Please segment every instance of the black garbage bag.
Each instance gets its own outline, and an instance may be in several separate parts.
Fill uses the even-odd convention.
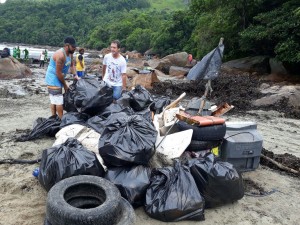
[[[150,110],[154,112],[156,113],[154,114],[158,114],[162,112],[164,107],[165,107],[171,103],[171,101],[170,97],[162,96],[153,96],[153,102],[150,106]]]
[[[120,97],[117,101],[116,99],[116,103],[120,105],[125,108],[126,107],[130,107],[130,97],[128,92],[124,93],[123,93],[121,97],[121,99]]]
[[[107,179],[117,186],[122,196],[130,203],[135,207],[143,206],[145,202],[145,196],[148,185],[149,187],[150,181],[151,170],[149,167],[139,166],[134,166],[132,167],[117,167],[109,168],[105,176],[106,180]]]
[[[97,132],[101,134],[102,134],[103,130],[104,132],[106,122],[106,118],[104,118],[100,116],[94,116],[87,120],[86,124],[84,124],[88,127],[93,129]]]
[[[150,93],[143,87],[141,85],[137,85],[135,88],[128,93],[130,97],[130,107],[136,111],[140,111],[147,108],[153,101],[153,100]]]
[[[167,222],[172,222],[184,220],[198,220],[196,221],[204,220],[204,200],[198,190],[194,180],[187,165],[182,165],[179,161],[175,161],[174,167],[167,167],[159,169],[153,169],[150,180],[150,185],[147,190],[146,195],[145,211],[150,217]]]
[[[142,165],[146,165],[154,153],[154,147],[157,135],[157,132],[153,125],[138,115],[129,116],[122,112],[120,113],[112,114],[108,119],[106,123],[106,127],[101,136],[99,140],[99,152],[104,161],[107,166],[119,166]]]
[[[141,116],[146,120],[152,124],[153,124],[152,115],[152,111],[148,108],[145,109],[141,111],[137,111],[133,113],[136,115],[140,115]]]
[[[105,173],[103,168],[99,162],[95,154],[84,147],[82,145],[79,141],[73,138],[68,138],[66,142],[63,144],[52,147],[43,151],[42,156],[38,178],[41,185],[48,191],[50,190],[53,185],[62,180],[66,178],[78,175],[90,175],[99,176],[103,177]]]
[[[81,79],[76,82],[75,94],[74,99],[75,106],[78,108],[81,108],[81,112],[86,113],[92,116],[96,115],[102,110],[113,102],[113,92],[112,88],[107,85],[104,81],[98,81],[98,80],[94,78],[90,78],[88,79]]]
[[[74,103],[75,90],[76,86],[75,87],[76,82],[74,80],[74,83],[70,85],[68,91],[64,93],[63,98],[64,96],[64,102],[63,107],[65,111],[70,112],[78,112],[78,111]]]
[[[193,177],[201,194],[205,197],[205,207],[208,208],[214,207],[223,204],[227,203],[231,203],[244,197],[244,189],[242,176],[237,172],[233,165],[227,162],[223,162],[218,160],[212,153],[208,153],[207,155],[202,158],[194,159],[189,161],[188,163]]]
[[[48,119],[44,118],[38,118],[34,123],[32,131],[29,134],[23,135],[20,137],[15,140],[18,141],[22,142],[37,139],[47,135],[47,136],[54,137],[57,132],[59,131],[61,122],[60,118],[56,115],[49,117]]]
[[[111,104],[102,111],[99,115],[103,117],[107,118],[111,115],[115,113],[123,112],[127,114],[128,115],[133,115],[134,113],[134,111],[129,107],[125,107],[122,105],[117,103],[113,103]]]
[[[71,112],[64,114],[61,120],[61,124],[60,125],[61,128],[66,126],[69,125],[74,124],[78,124],[85,125],[86,121],[88,120],[90,116],[88,114],[76,112]]]

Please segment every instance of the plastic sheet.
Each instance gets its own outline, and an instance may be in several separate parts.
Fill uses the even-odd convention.
[[[187,79],[192,80],[199,80],[203,79],[208,80],[212,80],[218,77],[220,68],[221,68],[223,54],[224,48],[224,44],[220,45],[216,48],[203,57],[202,60],[197,63],[189,72],[187,76]]]
[[[118,188],[122,196],[129,201],[134,207],[138,207],[144,205],[145,201],[145,196],[147,188],[150,183],[150,179],[151,169],[147,167],[141,166],[135,166],[131,167],[115,167],[108,169],[107,174],[106,172],[105,178],[115,184]]]
[[[94,152],[89,151],[77,140],[73,138],[69,138],[64,144],[55,146],[51,148],[47,149],[43,151],[42,158],[40,166],[40,170],[38,178],[42,186],[48,191],[50,190],[52,186],[61,180],[70,177],[78,175],[85,175],[104,176],[104,170],[98,160]]]
[[[244,190],[242,177],[236,170],[233,165],[227,162],[218,161],[212,153],[210,153],[205,156],[194,160],[190,160],[188,163],[193,177],[201,194],[205,197],[205,207],[209,208],[224,204],[233,202],[240,199],[244,196]]]
[[[138,115],[129,116],[124,113],[117,113],[111,115],[106,123],[106,127],[101,136],[99,142],[99,152],[104,161],[107,166],[118,166],[141,165],[146,165],[154,153],[154,147],[156,139],[157,132],[153,125]]]
[[[204,220],[204,200],[198,190],[197,187],[188,167],[176,161],[174,167],[168,167],[160,169],[153,169],[150,180],[150,185],[147,190],[146,195],[145,211],[149,216],[162,221],[168,222],[172,222],[184,220],[198,220],[196,221]]]

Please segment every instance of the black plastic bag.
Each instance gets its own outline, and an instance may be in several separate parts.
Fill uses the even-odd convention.
[[[122,196],[130,203],[135,207],[143,206],[145,202],[145,196],[148,185],[149,187],[150,181],[151,170],[149,167],[139,166],[134,166],[132,167],[117,167],[109,168],[105,176],[106,180],[107,179],[117,186]]]
[[[76,88],[75,86],[76,82],[74,80],[74,83],[70,85],[68,91],[63,94],[64,102],[63,107],[65,111],[70,112],[78,112],[78,111],[74,103],[75,89]]]
[[[153,169],[150,180],[150,185],[147,190],[146,195],[145,211],[150,217],[167,222],[174,222],[184,220],[195,220],[197,221],[204,220],[204,200],[197,188],[197,187],[188,167],[176,161],[174,167],[168,167],[160,169]]]
[[[137,85],[133,90],[128,93],[130,97],[130,106],[136,111],[140,111],[147,108],[153,101],[153,100],[150,93],[143,87],[141,85]]]
[[[111,115],[106,123],[106,127],[101,136],[99,140],[99,152],[104,161],[107,166],[120,166],[141,165],[146,165],[154,153],[154,147],[156,139],[157,132],[153,125],[138,115],[129,116],[124,113],[117,113]]]
[[[244,197],[244,189],[242,176],[237,172],[233,165],[227,162],[218,161],[212,153],[208,153],[205,157],[192,160],[188,162],[190,169],[198,188],[200,192],[205,198],[205,207],[208,208],[214,207],[222,204],[229,203],[233,202],[240,199]]]
[[[93,129],[97,132],[101,134],[102,134],[103,130],[104,132],[106,122],[106,118],[104,118],[100,116],[94,116],[87,120],[87,121],[85,125]]]
[[[66,142],[63,144],[52,147],[43,151],[42,156],[39,173],[38,179],[42,186],[48,191],[50,190],[53,185],[62,180],[66,178],[78,175],[90,175],[99,176],[103,177],[105,172],[94,153],[88,150],[77,140],[73,138],[68,138]]]
[[[57,132],[59,131],[61,122],[60,118],[56,115],[49,117],[48,119],[44,118],[38,118],[34,123],[34,125],[32,131],[27,135],[23,135],[20,137],[15,140],[18,141],[22,142],[37,139],[42,137],[46,135],[52,137],[54,137]]]
[[[162,112],[164,107],[165,107],[171,103],[171,101],[170,97],[160,96],[153,96],[153,102],[150,106],[150,110],[155,112],[155,114],[158,114]]]
[[[104,81],[97,81],[99,80],[92,78],[88,78],[90,79],[81,79],[77,81],[75,91],[74,101],[75,105],[77,108],[81,108],[81,112],[86,113],[92,116],[97,115],[102,110],[113,102],[113,92],[112,88],[107,85]]]
[[[111,104],[102,111],[99,115],[103,117],[107,118],[111,115],[115,113],[123,112],[127,114],[128,115],[133,115],[134,113],[134,111],[129,107],[125,107],[120,104],[116,103],[113,103]]]
[[[61,120],[60,128],[67,126],[68,125],[74,124],[78,124],[85,125],[86,121],[89,119],[89,115],[84,113],[74,112],[71,112],[64,114]]]
[[[153,124],[152,117],[152,110],[151,112],[149,108],[147,108],[141,111],[134,112],[133,114],[142,116],[143,118],[152,124]]]

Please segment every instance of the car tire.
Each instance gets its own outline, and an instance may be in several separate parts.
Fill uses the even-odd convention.
[[[211,149],[216,147],[220,145],[222,140],[210,141],[202,141],[192,140],[190,144],[187,148],[186,150],[189,151],[193,151],[195,152],[205,150]]]
[[[196,126],[185,123],[187,122],[179,121],[177,124],[180,131],[191,129],[193,130],[192,140],[203,141],[212,141],[221,140],[225,135],[226,131],[226,127],[225,123],[220,125],[204,126]]]
[[[125,199],[121,197],[121,200],[120,205],[122,210],[117,225],[131,225],[135,224],[135,221],[136,219],[134,210],[131,204]]]
[[[117,224],[120,215],[122,211],[121,204],[121,197],[117,187],[110,182],[102,178],[94,176],[83,175],[81,176],[74,176],[63,180],[54,185],[50,190],[47,197],[46,218],[52,225],[107,225]]]

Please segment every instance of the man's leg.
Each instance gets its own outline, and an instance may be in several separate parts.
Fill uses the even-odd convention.
[[[62,119],[63,113],[63,105],[56,105],[56,108],[59,118]]]
[[[54,115],[56,115],[56,105],[52,104],[50,105],[51,113],[52,117]]]
[[[117,100],[121,97],[122,93],[122,86],[112,86],[113,90],[113,99],[116,100]]]

